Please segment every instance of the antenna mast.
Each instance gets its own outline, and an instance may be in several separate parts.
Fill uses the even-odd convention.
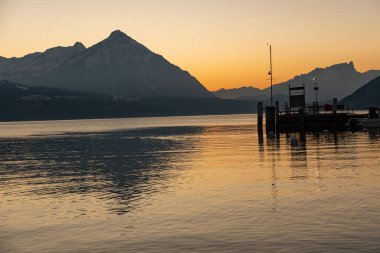
[[[272,49],[271,45],[267,43],[268,47],[269,45],[270,55],[270,70],[268,74],[269,75],[270,75],[271,91],[271,106],[273,106],[273,77],[272,62]]]
[[[319,86],[318,88],[317,78],[313,78],[314,84],[314,91],[315,89],[316,96],[315,101],[317,105],[318,103],[318,94]]]

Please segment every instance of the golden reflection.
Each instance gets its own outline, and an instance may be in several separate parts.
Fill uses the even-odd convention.
[[[308,179],[308,162],[307,145],[306,136],[305,132],[300,131],[302,132],[297,133],[297,138],[299,141],[297,146],[291,146],[291,161],[292,175],[292,179]]]
[[[272,204],[272,208],[273,216],[274,223],[277,229],[277,233],[280,233],[279,219],[278,208],[279,210],[278,192],[277,179],[278,181],[276,170],[277,172],[277,167],[276,163],[277,161],[281,162],[280,155],[281,154],[280,149],[281,148],[280,141],[281,134],[279,133],[278,133],[274,136],[267,136],[267,143],[269,147],[268,151],[271,153],[267,155],[270,155],[272,160],[271,164],[272,176],[271,174],[272,179],[271,184],[271,195],[273,200]]]
[[[242,124],[190,126],[176,126],[93,133],[87,133],[1,139],[0,170],[0,216],[4,217],[0,231],[0,239],[3,234],[10,234],[8,241],[12,247],[19,244],[31,252],[41,252],[43,248],[35,248],[37,239],[48,237],[45,247],[51,249],[59,245],[59,238],[84,244],[92,249],[104,245],[140,252],[145,247],[166,252],[173,242],[186,246],[191,238],[192,245],[215,252],[221,252],[228,246],[225,242],[235,241],[247,252],[259,245],[269,251],[277,247],[277,243],[261,244],[272,240],[308,247],[315,241],[319,246],[329,239],[332,246],[336,240],[344,240],[340,235],[350,233],[350,238],[363,238],[363,232],[370,233],[370,238],[375,238],[377,229],[373,221],[378,218],[378,171],[379,159],[376,151],[380,148],[380,142],[370,133],[333,133],[329,132],[313,133],[291,133],[299,139],[298,146],[291,146],[290,134],[280,133],[275,136],[265,136],[256,130],[256,124],[245,124],[251,115],[241,117]],[[232,115],[215,119],[224,122]],[[110,244],[106,244],[109,237],[116,238]],[[377,242],[368,240],[371,245]]]

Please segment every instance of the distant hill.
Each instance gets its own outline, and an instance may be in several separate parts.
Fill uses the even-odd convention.
[[[217,91],[213,92],[217,97],[224,99],[242,99],[253,100],[266,99],[262,96],[265,96],[262,90],[251,86],[245,86],[245,87],[230,89],[221,89]]]
[[[340,101],[341,104],[345,104],[350,105],[357,109],[363,109],[370,106],[375,106],[380,107],[380,76],[369,82],[360,88],[352,94],[346,97]]]
[[[55,99],[74,98],[87,99],[91,98],[100,99],[112,99],[112,97],[108,95],[87,92],[56,88],[46,87],[33,87],[11,82],[7,80],[0,80],[0,99],[13,101],[18,100],[22,100],[26,101],[31,100],[51,100]]]
[[[117,30],[111,33],[109,37],[89,48],[78,42],[71,47],[58,47],[49,49],[42,53],[33,53],[20,58],[8,58],[0,57],[0,79],[4,79],[25,84],[31,86],[40,86],[62,88],[125,96],[148,97],[164,96],[175,97],[214,97],[199,81],[187,72],[172,64],[161,56],[154,53],[122,32]]]
[[[256,111],[256,104],[249,101],[229,100],[225,100],[213,97],[209,98],[205,97],[153,97],[147,98],[125,97],[118,97],[94,93],[47,87],[32,87],[3,80],[0,83],[0,121],[27,120],[75,119],[88,118],[136,117],[151,116],[203,115],[220,114],[252,113]]]
[[[278,100],[282,103],[288,101],[289,89],[289,85],[294,86],[302,86],[305,82],[306,94],[306,101],[311,104],[315,99],[315,92],[313,89],[315,81],[312,79],[316,78],[319,88],[318,97],[320,102],[331,102],[334,97],[340,99],[352,93],[366,83],[378,76],[380,76],[380,70],[372,70],[362,73],[358,72],[355,68],[353,62],[343,63],[324,68],[317,68],[310,72],[309,73],[296,76],[290,80],[273,86],[273,90],[274,100]],[[267,101],[270,97],[270,87],[263,90],[250,86],[233,89],[221,89],[213,93],[218,97],[228,99],[234,99],[256,101]]]
[[[335,97],[340,99],[352,93],[366,83],[378,76],[380,76],[380,70],[373,70],[362,73],[358,72],[355,68],[353,62],[345,63],[338,64],[325,68],[318,68],[308,73],[297,76],[290,80],[273,86],[273,94],[282,94],[287,95],[289,85],[295,86],[299,86],[305,83],[306,91],[306,100],[312,103],[315,99],[315,94],[313,88],[314,84],[313,78],[317,78],[317,81],[319,88],[318,96],[321,101],[331,100]],[[263,91],[268,97],[270,93],[270,88],[268,88]]]

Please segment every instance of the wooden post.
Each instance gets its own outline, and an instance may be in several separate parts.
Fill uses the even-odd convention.
[[[275,101],[275,105],[276,113],[280,112],[279,111],[279,101]]]
[[[319,114],[319,106],[318,102],[313,102],[313,114]]]
[[[266,124],[266,130],[268,131],[272,131],[274,132],[276,127],[276,123],[275,118],[276,118],[275,107],[271,106],[269,106],[265,108]]]
[[[336,114],[337,112],[337,98],[333,98],[333,113]]]
[[[305,122],[305,112],[303,108],[302,107],[299,111],[299,115],[300,119],[299,117],[300,122],[300,126],[301,130],[304,130]]]
[[[288,114],[290,110],[289,109],[289,105],[286,101],[285,104],[285,112]]]
[[[333,98],[333,115],[334,121],[333,123],[334,131],[336,131],[337,123],[337,98]]]
[[[257,125],[258,129],[262,129],[263,125],[263,102],[258,102],[257,107]]]
[[[276,130],[279,124],[278,124],[279,122],[278,121],[279,109],[280,111],[279,106],[279,101],[275,101],[275,124]]]

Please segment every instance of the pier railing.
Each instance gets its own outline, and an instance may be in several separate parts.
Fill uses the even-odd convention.
[[[278,101],[275,102],[275,106],[269,106],[265,107],[265,127],[267,131],[272,132],[277,130],[296,129],[319,129],[323,128],[328,129],[332,128],[336,129],[341,128],[346,128],[350,119],[355,118],[362,118],[366,115],[354,113],[353,107],[345,105],[341,105],[337,103],[337,99],[333,99],[333,105],[328,104],[324,105],[320,105],[317,103],[303,105],[299,107],[290,107],[287,103],[283,106],[280,106]],[[258,130],[262,129],[264,108],[263,107],[263,102],[258,102]]]
[[[335,109],[333,105],[325,104],[327,105],[306,105],[305,108],[291,108],[287,106],[279,106],[277,110],[278,115],[285,115],[298,114],[302,112],[302,110],[304,114],[314,115],[319,114],[331,114],[335,113],[342,114],[347,114],[354,113],[354,109],[353,108],[346,105],[337,105]]]

